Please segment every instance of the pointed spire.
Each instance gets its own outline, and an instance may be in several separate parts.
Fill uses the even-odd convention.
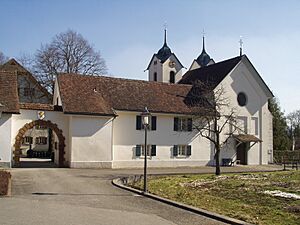
[[[164,45],[167,45],[167,24],[165,21],[164,26]]]
[[[203,29],[203,47],[202,51],[206,52],[205,51],[205,33]]]

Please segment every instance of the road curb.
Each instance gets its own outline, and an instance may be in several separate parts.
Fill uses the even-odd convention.
[[[225,216],[212,212],[202,209],[191,206],[181,203],[164,198],[154,195],[150,193],[144,193],[143,191],[133,188],[129,187],[125,185],[130,177],[120,177],[122,178],[117,178],[112,180],[112,184],[115,186],[123,189],[155,200],[174,206],[194,213],[214,219],[223,222],[230,224],[237,225],[252,225],[252,224],[236,219]]]

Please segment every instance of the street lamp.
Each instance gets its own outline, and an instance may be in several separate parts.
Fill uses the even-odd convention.
[[[148,192],[147,191],[147,155],[148,157],[147,150],[147,131],[149,126],[150,120],[151,115],[146,106],[145,109],[141,114],[142,121],[145,132],[145,136],[144,159],[144,193]]]

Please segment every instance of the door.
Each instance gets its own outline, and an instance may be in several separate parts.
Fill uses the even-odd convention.
[[[247,157],[248,147],[248,143],[242,143],[238,145],[237,150],[237,160],[241,161],[240,162],[240,164],[245,165],[247,165]]]

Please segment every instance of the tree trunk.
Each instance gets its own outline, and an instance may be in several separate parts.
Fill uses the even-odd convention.
[[[219,161],[220,153],[220,148],[216,146],[215,160],[216,164],[216,168],[215,175],[219,175],[221,174],[220,167],[220,159]]]
[[[217,119],[215,118],[214,124],[214,128],[216,139],[215,150],[216,148],[215,159],[216,165],[216,169],[215,173],[216,175],[220,175],[221,174],[220,167],[220,158],[219,160],[220,156],[220,134],[217,124]]]

